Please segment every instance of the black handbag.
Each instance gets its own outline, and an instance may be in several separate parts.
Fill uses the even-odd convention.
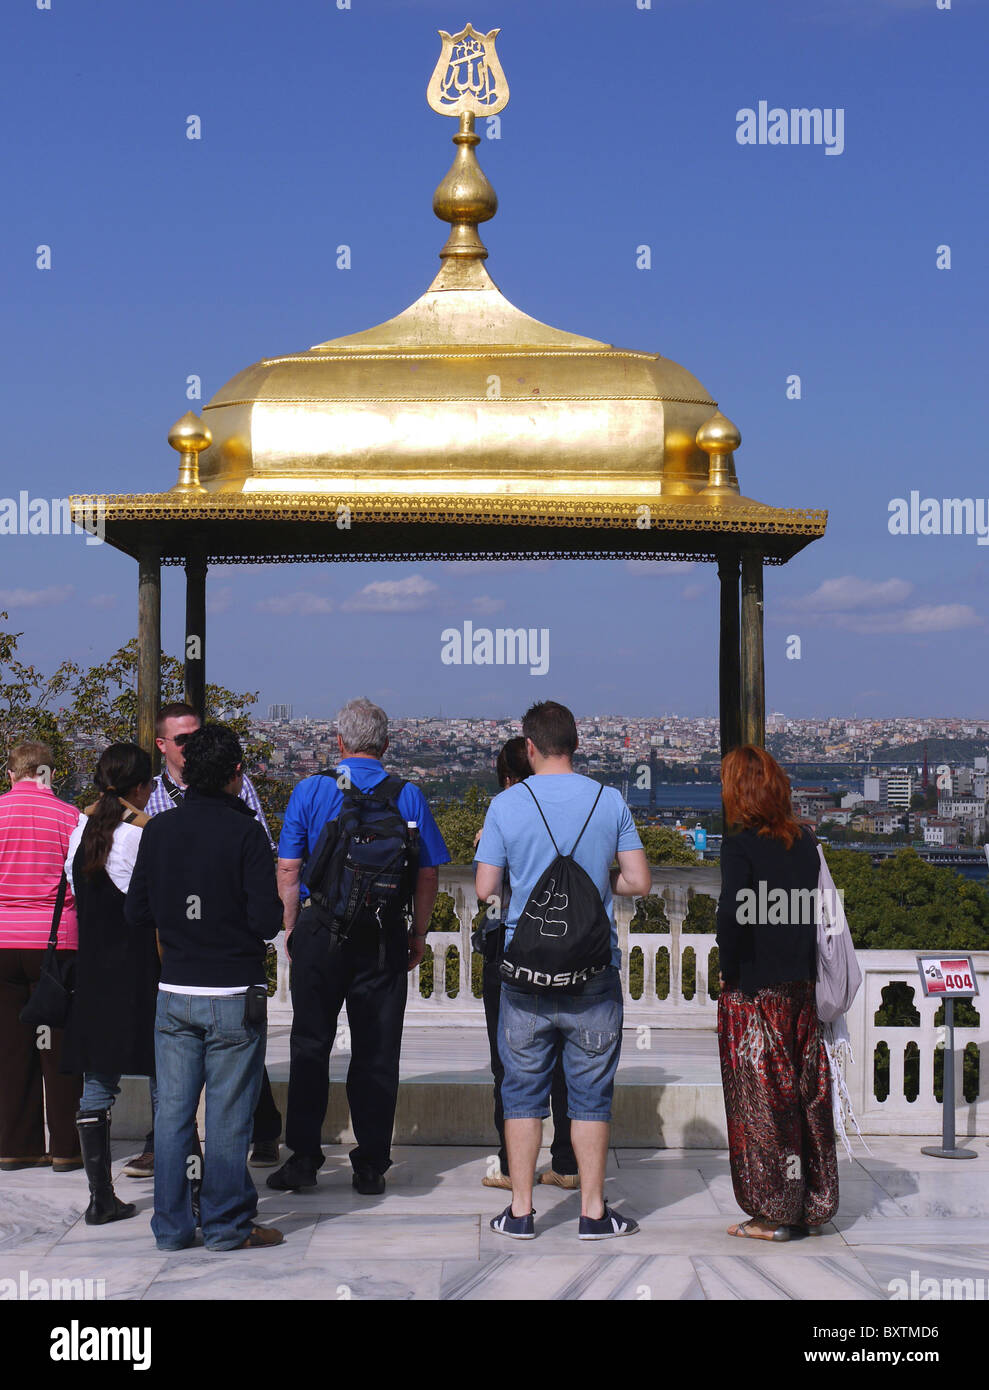
[[[20,1022],[31,1028],[45,1026],[55,1029],[63,1029],[68,1019],[73,993],[76,955],[74,951],[57,952],[57,935],[67,889],[67,879],[63,870],[58,889],[47,948],[42,962],[39,980],[19,1016]]]

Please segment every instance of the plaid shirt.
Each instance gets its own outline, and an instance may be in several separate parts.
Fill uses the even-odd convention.
[[[161,812],[173,809],[176,804],[166,789],[163,781],[164,773],[160,773],[154,779],[152,792],[145,809],[145,814],[151,817]],[[243,778],[243,785],[240,797],[254,812],[270,843],[274,847],[273,841],[256,791],[251,781],[245,774]],[[185,788],[179,788],[183,795]]]

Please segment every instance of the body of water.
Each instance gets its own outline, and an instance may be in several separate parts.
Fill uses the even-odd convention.
[[[657,809],[686,809],[708,813],[721,809],[721,791],[720,782],[710,783],[657,783],[655,789],[655,805]],[[628,804],[635,808],[648,808],[650,804],[650,792],[630,785],[627,797]],[[813,783],[817,786],[822,786],[828,791],[836,791],[847,786],[847,782],[830,780]],[[611,784],[620,786],[620,780],[612,777]]]
[[[655,786],[655,805],[657,809],[691,809],[708,813],[721,809],[721,783],[705,784],[663,784]],[[630,807],[648,809],[651,803],[650,792],[630,786],[627,798]]]

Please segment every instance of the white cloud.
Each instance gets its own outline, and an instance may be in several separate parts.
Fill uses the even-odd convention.
[[[838,613],[856,609],[888,607],[904,601],[913,590],[913,585],[907,581],[894,578],[882,581],[873,581],[847,575],[823,581],[812,593],[800,597],[782,600],[782,606],[794,611],[818,613]]]
[[[256,611],[281,615],[309,615],[330,613],[334,611],[335,606],[331,598],[306,591],[298,591],[287,595],[273,596],[260,600],[254,605]]]
[[[58,605],[67,601],[74,594],[74,587],[70,585],[62,585],[33,590],[23,588],[0,590],[0,609],[26,608],[33,608]]]
[[[924,605],[891,613],[872,613],[841,615],[836,618],[836,625],[856,633],[867,634],[891,633],[895,634],[918,635],[945,632],[982,625],[985,620],[970,605],[960,604]]]
[[[507,604],[504,599],[483,595],[472,600],[470,605],[473,612],[482,615],[492,614],[503,610]]]
[[[370,583],[342,603],[341,610],[349,612],[397,613],[421,611],[432,606],[440,589],[435,583],[421,575],[411,575],[404,579],[389,581],[378,581]]]

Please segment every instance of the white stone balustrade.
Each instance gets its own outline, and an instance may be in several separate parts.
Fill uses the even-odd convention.
[[[855,1059],[847,1081],[862,1131],[867,1134],[933,1134],[941,1131],[941,1106],[933,1093],[934,1057],[939,1035],[933,1022],[939,1001],[924,999],[917,975],[915,953],[907,951],[859,951],[864,982],[847,1020]],[[629,924],[636,906],[631,899],[614,900],[621,951],[626,1025],[666,1029],[716,1029],[716,1002],[708,994],[708,963],[716,937],[682,930],[690,901],[695,894],[707,894],[716,900],[720,889],[720,869],[715,864],[653,868],[653,892],[663,899],[670,933],[629,933]],[[418,969],[411,976],[407,1027],[485,1027],[482,1001],[471,992],[471,935],[477,905],[470,866],[446,866],[440,869],[440,892],[451,895],[459,928],[456,932],[431,932],[428,938],[434,961],[432,994],[422,997]],[[983,1053],[978,1098],[967,1103],[962,1090],[962,1052],[968,1042],[975,1042],[982,1052],[989,1039],[989,999],[984,1009],[976,999],[981,1021],[978,1027],[955,1027],[956,1119],[958,1137],[989,1135],[989,1053]],[[914,988],[914,1004],[920,1015],[920,1024],[906,1028],[875,1024],[885,985],[902,980]],[[268,1011],[272,1023],[287,1023],[292,1017],[283,939],[279,936],[279,985]],[[874,1053],[881,1040],[890,1048],[890,1091],[884,1102],[874,1095]],[[904,1050],[912,1041],[920,1052],[919,1094],[912,1103],[904,1096]],[[643,987],[639,1000],[629,993],[630,948],[643,953]],[[670,962],[668,995],[664,1000],[656,996],[656,960],[664,950]],[[458,993],[449,996],[446,987],[446,954],[452,947],[459,952]],[[688,950],[694,951],[695,985],[691,999],[683,996],[684,958]],[[974,959],[981,989],[989,991],[989,952],[975,952]]]

